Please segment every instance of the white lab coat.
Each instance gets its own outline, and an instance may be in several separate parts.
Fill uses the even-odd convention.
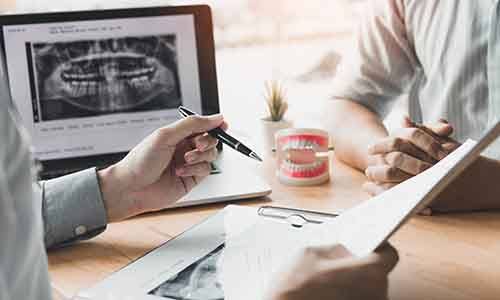
[[[47,265],[47,259],[43,239],[43,227],[41,211],[41,201],[35,201],[40,198],[40,189],[34,181],[32,162],[27,139],[21,128],[17,126],[11,107],[10,94],[8,90],[3,64],[0,57],[0,300],[51,300],[51,293]]]

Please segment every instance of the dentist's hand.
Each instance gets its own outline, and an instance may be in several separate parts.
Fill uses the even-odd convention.
[[[398,261],[398,255],[395,249],[389,245],[385,246],[366,257],[362,258],[353,257],[343,246],[312,248],[306,249],[282,275],[273,285],[273,289],[266,299],[273,300],[328,300],[332,299],[339,300],[359,300],[363,299],[378,300],[386,300],[388,289],[388,276]]]
[[[98,173],[100,179],[101,189],[108,216],[108,222],[119,221],[141,213],[159,210],[169,207],[189,192],[204,178],[209,175],[211,170],[210,165],[217,157],[217,140],[205,132],[220,126],[227,127],[221,114],[207,117],[192,116],[165,127],[158,129],[146,138],[138,145],[120,162]]]

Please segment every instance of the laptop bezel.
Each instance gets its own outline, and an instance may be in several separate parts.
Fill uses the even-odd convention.
[[[159,16],[184,15],[188,14],[194,16],[195,26],[200,88],[202,101],[202,114],[207,115],[220,113],[217,77],[212,15],[211,8],[207,5],[191,5],[189,6],[172,6],[97,10],[22,14],[0,15],[0,27],[1,53],[3,61],[6,61],[5,50],[5,42],[3,32],[3,26],[41,24],[45,23],[102,20],[124,18],[133,18]],[[112,164],[122,159],[129,152],[114,153],[40,161],[43,169],[41,179],[47,179],[54,177],[49,174],[68,173],[63,170],[77,171],[96,166],[104,166]],[[5,63],[7,77],[9,72]]]

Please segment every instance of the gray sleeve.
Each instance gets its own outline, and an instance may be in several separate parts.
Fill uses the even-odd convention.
[[[47,249],[51,248],[64,246],[80,240],[89,239],[97,235],[105,230],[107,223],[107,218],[95,167],[93,168],[52,180],[41,182],[42,188],[42,213],[44,222],[45,236],[45,245]]]
[[[408,91],[414,79],[418,62],[413,45],[408,37],[405,22],[404,0],[374,0],[362,20],[356,40],[356,47],[343,59],[333,84],[333,99],[346,99],[357,102],[377,113],[380,117],[385,117],[390,111],[395,100]]]

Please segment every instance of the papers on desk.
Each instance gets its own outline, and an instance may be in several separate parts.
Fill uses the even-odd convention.
[[[223,282],[226,299],[262,299],[275,275],[281,269],[301,250],[308,246],[317,246],[342,244],[357,256],[365,256],[372,252],[388,239],[411,215],[428,205],[438,191],[434,188],[438,185],[447,185],[446,178],[451,170],[468,154],[472,151],[476,143],[469,140],[457,150],[431,168],[386,192],[347,211],[330,222],[319,225],[307,225],[302,228],[294,228],[288,224],[257,217],[244,209],[235,207],[226,213],[226,246],[222,262],[221,282]]]

